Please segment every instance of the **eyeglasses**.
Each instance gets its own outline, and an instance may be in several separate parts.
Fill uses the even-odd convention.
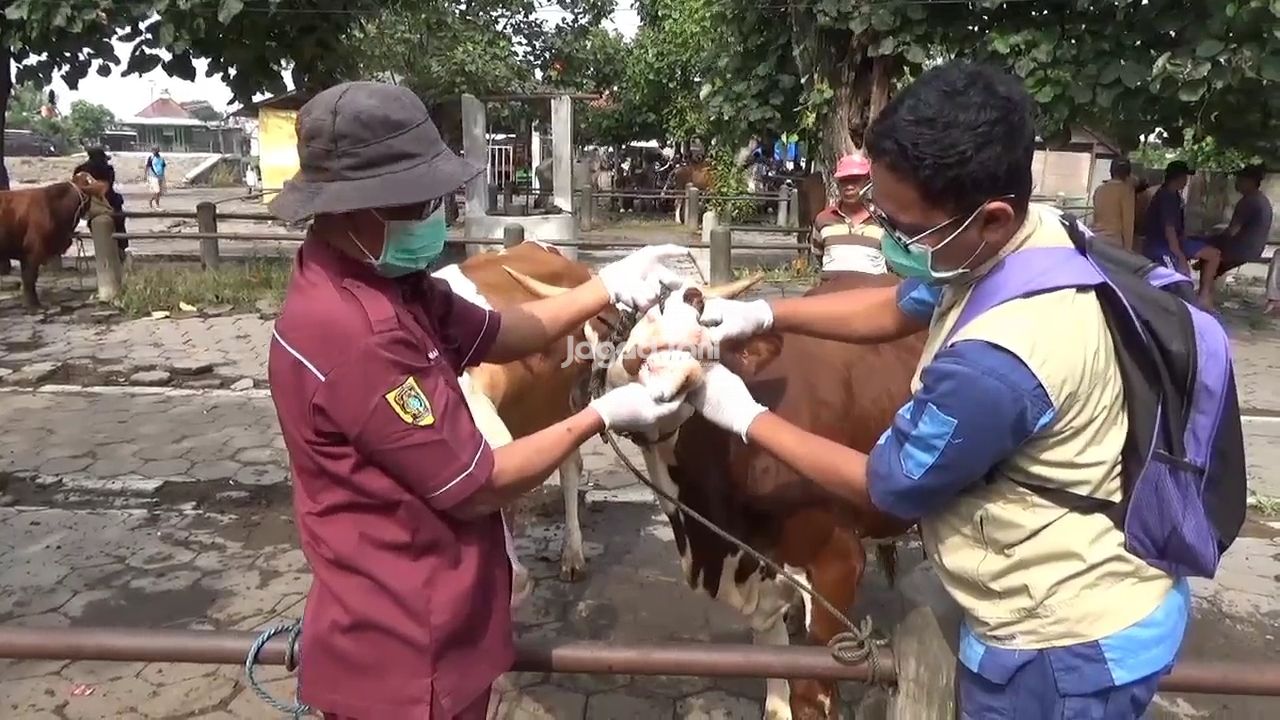
[[[1015,197],[1009,193],[984,202],[967,215],[957,214],[926,230],[915,235],[909,235],[903,231],[875,204],[873,196],[873,182],[868,182],[859,193],[859,200],[872,218],[887,236],[904,248],[909,248],[946,226],[964,218],[962,225],[939,245],[945,244],[966,228],[986,205],[997,200],[1010,199]]]

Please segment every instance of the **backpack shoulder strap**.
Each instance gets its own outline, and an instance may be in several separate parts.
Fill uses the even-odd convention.
[[[951,337],[976,317],[1009,300],[1067,288],[1090,287],[1104,282],[1104,278],[1080,251],[1071,247],[1049,247],[1022,250],[1011,254],[1002,260],[986,275],[978,280],[947,339]]]

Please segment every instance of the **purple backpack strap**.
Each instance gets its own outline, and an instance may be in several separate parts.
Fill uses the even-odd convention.
[[[1105,278],[1090,260],[1074,247],[1051,247],[1021,250],[1006,257],[976,283],[968,300],[948,336],[947,341],[972,320],[987,311],[1009,300],[1061,289],[1077,287],[1090,287],[1105,282]]]

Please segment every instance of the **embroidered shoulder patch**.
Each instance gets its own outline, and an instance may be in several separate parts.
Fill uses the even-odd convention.
[[[414,378],[410,376],[399,386],[384,395],[385,399],[400,418],[408,424],[421,427],[431,426],[435,419],[429,401]]]

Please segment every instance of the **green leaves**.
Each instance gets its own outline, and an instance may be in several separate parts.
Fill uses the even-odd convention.
[[[1204,94],[1208,87],[1207,81],[1200,79],[1194,79],[1182,85],[1178,90],[1177,97],[1184,102],[1193,102],[1199,100]]]
[[[1269,82],[1280,84],[1280,53],[1276,53],[1263,58],[1259,65],[1258,72],[1261,78]],[[1280,16],[1280,10],[1278,10],[1276,15]]]
[[[230,23],[232,19],[244,9],[244,0],[220,0],[217,13],[217,19],[219,23],[226,25]]]
[[[1129,61],[1124,64],[1120,72],[1120,80],[1127,88],[1134,89],[1140,87],[1149,81],[1150,77],[1150,70],[1137,61]]]

